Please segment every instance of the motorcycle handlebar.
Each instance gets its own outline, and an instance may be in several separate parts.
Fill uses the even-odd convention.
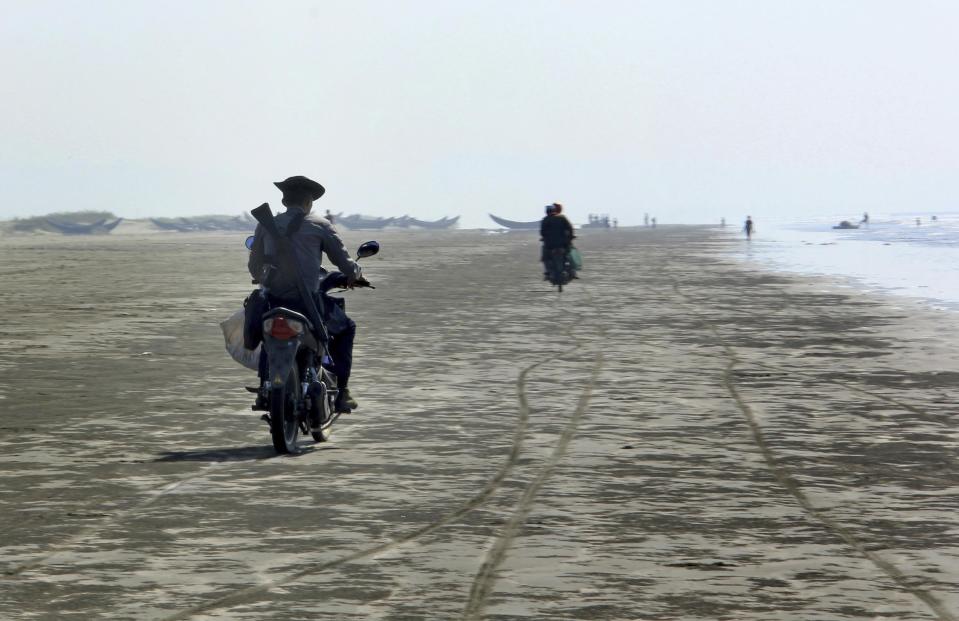
[[[321,281],[321,291],[325,293],[335,288],[341,289],[345,289],[349,288],[347,277],[340,272],[331,272]],[[374,289],[375,287],[367,280],[363,276],[353,282],[353,288],[367,288]]]

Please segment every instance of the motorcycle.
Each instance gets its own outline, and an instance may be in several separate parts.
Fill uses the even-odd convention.
[[[267,411],[261,418],[269,425],[274,449],[281,454],[296,453],[299,433],[310,434],[315,442],[326,442],[329,438],[332,426],[339,417],[334,405],[338,394],[337,381],[327,349],[326,338],[316,338],[326,334],[323,326],[317,327],[305,314],[284,306],[274,306],[262,315],[262,345],[266,358],[266,378],[259,388],[247,388],[258,395],[253,409]],[[347,278],[340,272],[329,272],[320,283],[321,299],[333,288],[347,289]],[[375,241],[367,241],[359,247],[356,254],[356,261],[379,253],[379,244]],[[364,279],[354,282],[353,287],[375,288]],[[253,236],[246,239],[247,248],[252,250]]]
[[[574,271],[567,248],[553,248],[546,250],[546,271],[548,280],[552,285],[557,286],[559,292],[563,292],[563,286],[567,284],[573,279]]]

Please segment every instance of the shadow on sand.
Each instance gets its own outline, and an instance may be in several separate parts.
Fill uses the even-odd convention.
[[[271,445],[258,445],[252,446],[194,450],[190,451],[169,451],[161,453],[153,462],[175,462],[184,461],[217,462],[251,461],[268,459],[279,456]],[[309,446],[302,446],[299,454],[313,452],[313,448]]]

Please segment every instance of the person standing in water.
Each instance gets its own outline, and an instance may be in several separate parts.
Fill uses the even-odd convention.
[[[751,240],[751,236],[754,231],[754,225],[751,216],[747,216],[743,229],[746,235],[747,240]]]

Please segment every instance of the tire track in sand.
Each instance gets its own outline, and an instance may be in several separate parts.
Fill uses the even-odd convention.
[[[440,519],[424,525],[401,537],[363,549],[333,560],[306,564],[300,569],[288,575],[257,585],[233,591],[214,600],[185,609],[163,618],[164,621],[188,619],[198,614],[219,609],[226,609],[249,602],[272,589],[339,566],[358,561],[395,549],[434,532],[469,513],[484,504],[495,492],[517,464],[521,455],[528,424],[529,410],[525,392],[528,375],[538,368],[561,357],[578,351],[583,344],[572,334],[585,313],[572,314],[573,320],[562,333],[577,343],[574,347],[545,357],[525,367],[520,371],[516,383],[517,397],[519,404],[517,425],[514,429],[513,440],[505,461],[496,473],[479,492],[458,508]],[[582,406],[585,410],[585,401]]]
[[[172,482],[158,486],[147,492],[148,497],[125,508],[119,509],[108,515],[99,519],[96,523],[88,526],[64,540],[51,546],[47,551],[28,561],[4,570],[2,576],[8,579],[17,577],[29,570],[37,567],[112,524],[147,507],[163,496],[194,480],[208,476],[210,472],[226,462],[216,462],[206,466],[199,472],[192,473]]]
[[[565,454],[592,396],[592,391],[602,367],[603,357],[602,352],[597,352],[594,357],[587,383],[577,402],[576,406],[561,434],[556,446],[537,476],[528,484],[514,511],[513,515],[502,529],[487,553],[473,582],[463,614],[464,621],[478,620],[482,618],[487,600],[493,589],[496,579],[496,571],[506,557],[509,549],[533,507],[536,498],[543,486]],[[519,396],[521,408],[528,417],[529,407],[525,393],[521,392]],[[601,324],[597,324],[599,333],[605,337],[605,331]],[[582,348],[582,341],[571,335],[577,343],[577,349]],[[589,303],[593,301],[586,288]]]
[[[675,277],[671,277],[674,292],[690,310],[691,314],[704,329],[711,332],[727,356],[728,362],[723,372],[722,384],[746,419],[753,440],[762,455],[767,467],[780,485],[784,487],[808,515],[818,521],[829,531],[838,537],[885,574],[896,584],[920,600],[942,621],[959,621],[957,617],[930,591],[922,587],[923,580],[908,575],[893,563],[867,548],[852,531],[814,506],[799,484],[779,462],[767,442],[757,418],[749,404],[741,395],[735,385],[734,374],[735,367],[743,362],[732,347],[724,340],[715,326],[699,317],[697,307],[691,298],[683,293]],[[861,389],[856,392],[899,405],[897,401]],[[777,369],[787,373],[793,373],[775,366],[762,364],[757,366]],[[830,382],[839,385],[846,385],[839,382]],[[918,411],[907,407],[911,411]]]

